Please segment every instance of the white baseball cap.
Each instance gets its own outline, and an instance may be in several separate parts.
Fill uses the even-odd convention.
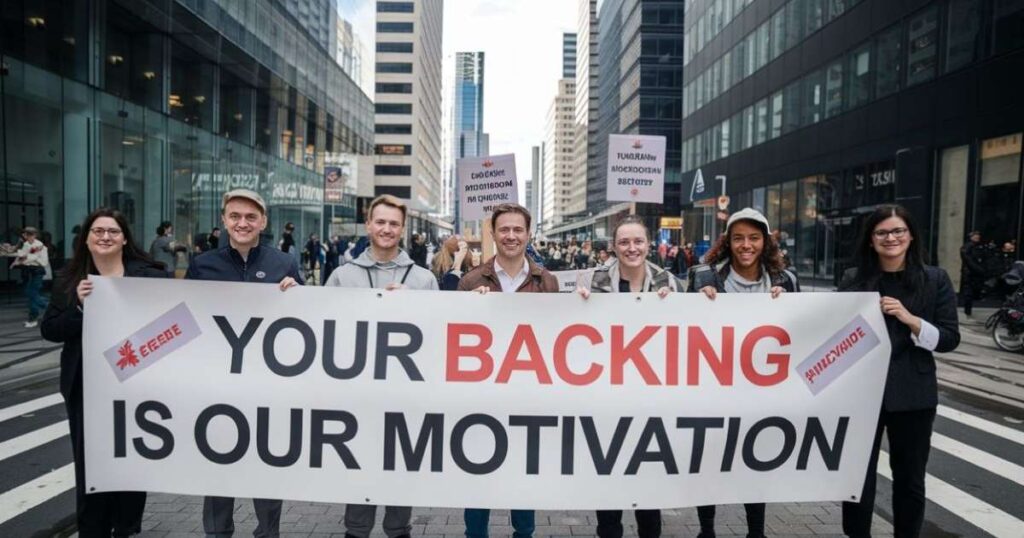
[[[762,213],[752,208],[748,207],[734,213],[729,216],[726,227],[726,234],[728,231],[735,222],[742,220],[749,220],[758,223],[764,227],[766,235],[771,233],[768,221]]]
[[[259,194],[252,190],[239,188],[227,192],[223,195],[222,202],[222,212],[230,200],[237,198],[241,198],[249,200],[258,205],[262,213],[265,214],[267,209],[265,201]]]

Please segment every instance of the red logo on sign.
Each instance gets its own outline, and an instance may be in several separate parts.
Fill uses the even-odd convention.
[[[643,146],[641,141],[640,140],[636,140],[633,144],[632,147],[635,149],[642,149]]]
[[[630,192],[632,196],[637,196],[639,192],[637,188],[632,188]]]
[[[122,370],[127,366],[135,366],[140,362],[130,341],[126,341],[124,345],[118,349],[118,351],[120,358],[117,362],[117,366]]]
[[[488,168],[492,167],[494,164],[494,162],[490,160],[485,160],[482,164],[483,167]]]

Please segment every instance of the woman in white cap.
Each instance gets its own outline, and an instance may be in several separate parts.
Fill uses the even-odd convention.
[[[796,276],[785,268],[781,251],[771,232],[769,223],[762,213],[750,208],[746,208],[735,213],[728,219],[725,232],[705,257],[705,264],[695,266],[690,273],[688,291],[699,291],[712,301],[720,293],[770,293],[774,299],[784,292],[799,292],[799,286]],[[748,530],[747,538],[763,538],[765,526],[765,503],[750,503],[745,505]],[[698,506],[698,514],[701,530],[697,538],[714,538],[715,506]]]

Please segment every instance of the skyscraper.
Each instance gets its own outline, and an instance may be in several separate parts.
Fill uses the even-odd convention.
[[[449,165],[446,171],[444,194],[445,200],[443,213],[454,217],[456,223],[460,222],[461,216],[457,192],[456,160],[463,158],[489,155],[489,137],[483,130],[484,92],[484,75],[485,57],[483,52],[457,52],[455,58],[449,129]]]
[[[573,195],[573,182],[575,175],[573,171],[575,139],[575,79],[559,79],[558,90],[547,115],[545,134],[545,142],[543,195],[543,220],[546,227],[556,226],[562,223],[570,213],[582,212],[585,198]]]
[[[280,2],[290,14],[294,16],[310,37],[324,48],[332,58],[336,55],[338,13],[335,0],[280,0]]]
[[[374,195],[389,194],[409,201],[413,209],[426,212],[440,212],[443,187],[441,177],[441,85],[443,0],[381,1],[376,2],[375,144]]]
[[[575,113],[574,184],[583,186],[581,189],[586,197],[585,209],[590,213],[597,213],[605,208],[605,192],[591,192],[590,185],[596,183],[597,169],[588,165],[590,160],[595,157],[598,122],[599,95],[598,90],[598,27],[597,0],[579,0],[578,34],[576,57],[576,98]]]
[[[576,79],[577,69],[577,33],[563,33],[562,48],[562,78]]]
[[[531,175],[528,184],[525,207],[529,210],[534,217],[532,222],[535,230],[540,228],[540,221],[542,218],[541,208],[542,178],[542,170],[543,164],[541,146],[533,146],[531,149]]]

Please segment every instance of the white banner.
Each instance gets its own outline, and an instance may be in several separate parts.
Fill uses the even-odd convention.
[[[663,136],[619,135],[613,134],[608,138],[607,201],[646,202],[662,204],[664,200],[664,187],[666,140]]]
[[[85,306],[84,359],[87,491],[138,490],[189,494],[420,506],[558,509],[658,508],[753,502],[856,500],[861,492],[888,366],[889,345],[876,294],[785,294],[774,301],[766,294],[721,294],[713,303],[698,294],[594,294],[588,301],[571,294],[489,294],[298,287],[282,293],[273,285],[94,277],[95,289]]]
[[[481,220],[489,217],[493,206],[503,203],[518,203],[518,189],[514,154],[458,159],[456,165],[461,205],[459,218],[463,221]]]

